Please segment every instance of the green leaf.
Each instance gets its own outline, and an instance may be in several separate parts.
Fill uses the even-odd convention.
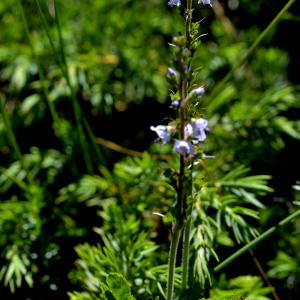
[[[104,293],[104,296],[106,300],[116,300],[116,299],[110,290],[106,290]]]
[[[106,281],[115,299],[120,300],[132,300],[135,298],[131,296],[131,293],[129,285],[125,278],[120,275],[116,273],[112,273],[107,277]],[[105,297],[107,292],[106,290],[105,295]],[[111,299],[106,299],[109,300]]]
[[[260,208],[266,208],[263,204],[254,197],[253,194],[251,194],[247,192],[243,189],[239,189],[239,190],[241,193],[246,199],[247,200],[254,205]]]

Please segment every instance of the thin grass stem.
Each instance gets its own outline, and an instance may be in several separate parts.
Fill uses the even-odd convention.
[[[278,230],[278,228],[286,224],[295,218],[300,215],[300,208],[299,210],[283,220],[276,225],[272,227],[268,230],[255,239],[232,255],[213,269],[213,273],[217,272],[226,266],[237,258],[242,254],[260,242],[271,234]]]
[[[74,90],[70,82],[69,74],[62,61],[55,47],[46,21],[43,13],[39,4],[38,0],[34,0],[36,6],[44,27],[52,49],[63,74],[71,91],[71,100],[73,107],[77,129],[81,146],[82,147],[83,155],[87,169],[88,173],[91,174],[93,173],[93,169],[92,162],[84,132],[82,124],[80,119],[81,117],[81,112],[80,107],[75,95]]]
[[[27,192],[28,192],[28,188],[26,184],[18,178],[12,174],[6,169],[4,167],[0,166],[0,172],[4,174],[7,178],[14,182],[18,187]]]
[[[263,39],[270,31],[280,20],[284,14],[291,6],[296,0],[290,0],[278,14],[272,21],[268,26],[260,35],[251,46],[248,50],[239,60],[231,70],[217,86],[207,98],[204,102],[202,106],[205,107],[209,103],[211,103],[212,99],[219,93],[227,82],[232,76],[237,69],[245,62],[250,55]]]
[[[174,225],[170,251],[169,255],[168,274],[167,291],[166,296],[167,294],[167,300],[172,300],[173,298],[174,286],[175,270],[176,258],[179,240],[180,238],[181,231],[178,220],[176,220]]]
[[[33,180],[29,170],[25,164],[24,158],[21,152],[10,124],[4,105],[4,103],[2,100],[2,96],[0,99],[0,110],[2,114],[3,119],[6,129],[8,137],[9,140],[14,150],[18,160],[20,161],[22,168],[26,171],[26,175],[27,179],[30,184],[33,184]]]
[[[28,25],[24,12],[23,6],[20,0],[17,0],[19,7],[23,24],[25,32],[29,45],[30,46],[33,58],[37,66],[38,72],[40,79],[43,92],[50,110],[50,112],[54,122],[57,126],[58,129],[60,121],[53,102],[51,101],[50,100],[49,95],[49,91],[45,81],[45,78],[38,58],[35,52],[32,40],[31,39]]]

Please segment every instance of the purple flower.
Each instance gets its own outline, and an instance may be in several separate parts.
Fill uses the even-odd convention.
[[[203,3],[204,6],[208,4],[209,5],[212,7],[214,5],[211,4],[211,0],[199,0],[198,3],[199,4]]]
[[[188,72],[188,66],[186,64],[183,68],[183,72]]]
[[[171,68],[169,66],[168,70],[168,74],[172,79],[173,76],[177,77],[177,75],[176,71],[175,71]]]
[[[179,99],[175,99],[172,103],[172,106],[179,106],[180,104],[180,98],[177,98]]]
[[[173,150],[173,151],[179,153],[181,155],[185,154],[184,153],[193,155],[194,151],[193,146],[185,141],[177,141],[174,143]]]
[[[202,142],[203,141],[207,138],[206,137],[205,130],[209,130],[208,126],[207,128],[208,122],[208,121],[202,118],[199,118],[201,119],[197,119],[192,125],[193,129],[193,137],[197,139]]]
[[[196,91],[196,97],[203,95],[205,91],[204,87],[199,87],[199,88],[192,90],[191,94],[195,93]]]
[[[172,60],[175,64],[176,63],[178,62],[178,59],[173,57]]]
[[[156,132],[159,138],[154,141],[157,142],[160,140],[162,140],[162,145],[166,145],[170,140],[170,131],[169,133],[168,128],[162,125],[158,125],[157,127],[152,126],[149,128],[153,131],[157,131]]]
[[[180,6],[181,4],[180,0],[170,0],[170,2],[168,2],[168,5],[171,6],[175,5]]]
[[[184,51],[185,54],[188,54],[188,48],[185,48]]]

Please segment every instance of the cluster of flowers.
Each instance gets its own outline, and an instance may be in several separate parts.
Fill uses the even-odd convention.
[[[208,126],[208,121],[202,118],[198,119],[190,118],[187,125],[184,125],[184,139],[180,139],[178,140],[174,139],[173,151],[174,151],[182,155],[186,154],[192,156],[194,155],[194,149],[193,144],[205,141],[206,137],[205,131],[209,130]],[[173,69],[169,67],[168,70],[168,76],[169,82],[178,86],[181,79],[188,80],[190,74],[188,65],[193,55],[193,53],[196,49],[190,49],[182,47],[185,43],[184,39],[181,35],[180,37],[173,37],[175,49],[176,57],[172,58],[175,68],[180,71],[181,76],[179,80],[179,74]],[[155,141],[156,142],[162,141],[162,146],[171,141],[171,136],[176,132],[177,126],[167,126],[159,125],[155,127],[151,125],[150,129],[157,133],[158,137]],[[182,99],[173,97],[172,104],[173,107],[184,107],[186,102],[191,100],[192,101],[203,95],[205,91],[203,87],[195,89],[188,93],[186,99]],[[170,0],[167,5],[172,6],[174,5],[181,6],[181,1],[179,0]],[[201,3],[212,6],[211,4],[211,0],[198,0],[199,5]]]
[[[172,0],[169,2],[168,3],[169,6],[173,6],[174,5],[179,6],[181,5],[181,1],[179,0]],[[211,0],[198,0],[198,4],[203,3],[203,5],[207,5],[207,4],[211,6],[212,8]]]
[[[172,150],[182,155],[185,154],[193,155],[194,153],[193,144],[197,144],[199,141],[202,142],[206,139],[206,135],[205,131],[207,131],[210,129],[206,126],[208,125],[208,121],[202,118],[198,119],[190,118],[190,123],[185,126],[185,140],[177,140],[176,139]],[[158,137],[155,141],[156,142],[162,141],[162,145],[166,145],[167,143],[171,141],[171,137],[172,133],[176,130],[176,126],[167,126],[159,125],[155,127],[153,125],[149,128],[157,133]]]

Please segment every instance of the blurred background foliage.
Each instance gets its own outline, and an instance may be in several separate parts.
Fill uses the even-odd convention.
[[[160,295],[165,290],[168,249],[168,229],[154,212],[166,214],[175,197],[175,192],[163,177],[163,170],[176,165],[176,161],[152,159],[146,152],[142,158],[127,156],[106,147],[101,147],[109,167],[97,166],[97,157],[88,139],[95,174],[87,174],[70,99],[70,90],[54,56],[33,1],[22,1],[35,50],[39,58],[50,94],[61,122],[61,128],[55,128],[43,94],[37,68],[26,38],[17,0],[0,2],[0,93],[18,144],[24,156],[24,165],[17,157],[9,141],[2,113],[0,117],[0,281],[0,296],[15,299],[101,299],[101,285],[109,272],[118,272],[128,280],[136,299]],[[245,254],[213,278],[209,288],[209,269],[224,259],[257,234],[276,224],[299,206],[299,168],[300,106],[299,57],[293,33],[300,30],[299,2],[295,4],[226,85],[218,95],[205,102],[216,85],[229,71],[284,5],[281,1],[215,0],[213,9],[195,3],[194,21],[202,20],[200,33],[205,35],[193,61],[194,68],[203,66],[199,73],[196,84],[204,84],[207,92],[200,113],[208,120],[211,131],[203,148],[205,153],[217,155],[216,159],[204,161],[216,182],[215,188],[200,165],[195,170],[201,195],[193,223],[191,257],[191,275],[198,279],[194,290],[210,289],[210,296],[219,296],[237,292],[250,299],[273,299],[250,256]],[[150,125],[167,124],[166,117],[176,118],[176,113],[170,109],[169,88],[165,76],[172,52],[168,44],[179,29],[184,30],[176,8],[168,8],[166,0],[133,1],[129,0],[89,0],[85,1],[67,0],[58,2],[62,32],[68,64],[69,75],[82,111],[96,136],[135,150],[168,155],[172,149],[153,144],[154,134],[149,129]],[[299,235],[300,225],[298,219],[265,240],[254,249],[257,256],[281,299],[295,299],[299,293]],[[40,4],[45,16],[56,47],[61,55],[53,0],[40,0]],[[30,170],[33,183],[26,181],[26,169]],[[180,286],[179,272],[174,282],[177,290]]]

